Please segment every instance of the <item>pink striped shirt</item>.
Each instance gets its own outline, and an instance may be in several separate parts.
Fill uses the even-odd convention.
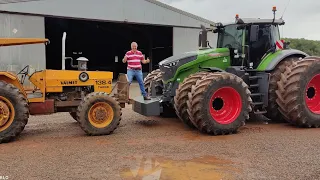
[[[127,61],[128,65],[127,64],[127,69],[142,69],[141,61],[144,60],[143,54],[141,52],[137,50],[135,53],[132,51],[128,51],[125,56],[127,57]]]

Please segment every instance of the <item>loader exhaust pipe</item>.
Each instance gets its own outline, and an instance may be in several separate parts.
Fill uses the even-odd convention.
[[[66,60],[65,55],[65,46],[66,36],[66,32],[63,33],[62,42],[62,70],[65,70],[65,58]]]

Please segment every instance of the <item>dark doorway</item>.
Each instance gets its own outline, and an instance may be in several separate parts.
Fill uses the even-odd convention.
[[[126,73],[126,64],[122,63],[122,59],[127,51],[130,50],[130,45],[132,41],[136,41],[138,44],[138,49],[144,53],[146,58],[149,57],[152,62],[152,66],[147,65],[143,65],[143,72],[146,73],[151,69],[157,69],[157,63],[173,54],[172,50],[173,28],[171,27],[144,25],[131,24],[107,22],[90,21],[45,17],[45,28],[46,38],[50,39],[50,44],[46,46],[46,69],[61,69],[62,49],[62,38],[63,32],[67,32],[66,43],[66,57],[71,57],[74,59],[81,56],[85,57],[89,59],[88,70],[111,71],[114,73],[114,78],[117,78],[119,73]],[[70,62],[68,59],[66,62],[66,69],[71,69]],[[73,54],[79,52],[83,53],[81,55]],[[116,55],[118,58],[118,62],[115,62]]]

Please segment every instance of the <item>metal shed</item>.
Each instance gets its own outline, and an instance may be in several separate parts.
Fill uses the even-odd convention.
[[[121,30],[116,29],[112,32],[121,32],[123,36],[129,36],[129,30],[135,28],[140,28],[141,34],[145,34],[151,32],[152,39],[159,39],[152,42],[143,42],[149,40],[141,40],[142,48],[147,51],[146,56],[150,56],[156,59],[150,66],[144,69],[145,72],[155,68],[155,64],[162,59],[166,57],[188,51],[192,51],[198,49],[198,36],[201,24],[208,26],[214,22],[208,20],[170,6],[155,0],[55,0],[0,0],[0,22],[2,25],[0,31],[0,37],[44,37],[49,38],[54,45],[46,47],[42,45],[34,45],[0,48],[1,69],[16,71],[20,70],[26,65],[31,65],[34,69],[53,68],[60,68],[53,65],[58,62],[52,60],[60,57],[61,47],[61,40],[62,34],[51,35],[57,25],[63,24],[69,27],[77,23],[82,25],[76,29],[85,29],[85,26],[90,26],[103,27],[102,23],[112,23],[104,28],[111,31],[115,26]],[[112,71],[120,72],[119,68],[123,70],[123,65],[116,65],[121,62],[114,59],[118,58],[121,59],[121,53],[127,50],[130,45],[126,44],[126,48],[120,53],[116,52],[112,60],[108,59],[104,65],[113,67]],[[216,37],[212,34],[208,34],[211,46],[215,47]],[[170,35],[170,42],[160,44],[160,39],[169,38]],[[170,48],[170,51],[163,51],[155,52],[157,48]],[[100,56],[91,56],[95,59],[108,58]],[[67,39],[74,34],[67,32]],[[101,64],[96,63],[95,67],[101,67]],[[167,30],[169,33],[163,34],[161,33]],[[70,53],[77,50],[71,48]],[[74,41],[69,47],[73,44],[80,44]],[[57,24],[49,24],[54,21]],[[129,29],[122,32],[121,29]],[[120,26],[122,25],[132,25],[130,26]],[[95,30],[92,34],[97,34]],[[90,23],[95,22],[95,24]]]

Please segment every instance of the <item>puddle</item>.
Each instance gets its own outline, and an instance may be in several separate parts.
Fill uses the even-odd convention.
[[[138,156],[134,158],[129,158],[130,162],[130,166],[124,169],[120,172],[121,178],[127,180],[131,179],[140,180],[181,180],[185,179],[196,180],[229,180],[236,179],[237,173],[241,173],[242,170],[234,167],[235,165],[233,162],[209,156],[187,160],[175,160],[161,157],[157,158],[153,158],[139,157]]]

